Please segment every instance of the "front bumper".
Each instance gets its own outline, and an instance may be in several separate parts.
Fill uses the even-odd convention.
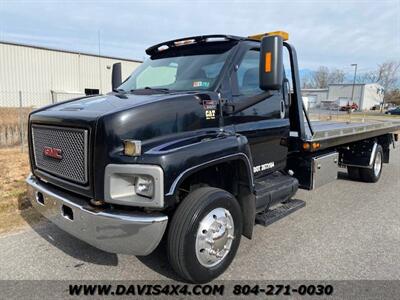
[[[158,213],[147,214],[142,212],[132,212],[110,209],[99,209],[88,205],[87,201],[76,196],[73,196],[38,180],[32,174],[25,180],[28,184],[28,195],[32,204],[39,212],[56,225],[63,230],[95,247],[108,252],[138,255],[146,255],[151,253],[158,245],[165,231],[168,220],[168,216]]]

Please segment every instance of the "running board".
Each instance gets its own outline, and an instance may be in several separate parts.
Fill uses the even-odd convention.
[[[274,209],[269,209],[256,215],[256,223],[265,226],[267,226],[273,223],[294,212],[305,206],[305,202],[301,200],[293,199],[292,200],[288,200],[275,207]]]

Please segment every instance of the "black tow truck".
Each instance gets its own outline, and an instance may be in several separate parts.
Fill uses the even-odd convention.
[[[311,190],[336,179],[339,166],[347,167],[350,178],[370,182],[378,182],[384,163],[389,163],[390,145],[396,141],[400,123],[377,121],[355,123],[337,122],[311,122],[304,109],[300,89],[296,50],[287,42],[288,34],[280,31],[246,37],[223,35],[198,36],[164,42],[146,49],[149,58],[121,84],[120,65],[113,65],[113,92],[103,95],[80,98],[42,108],[32,113],[29,118],[29,150],[32,174],[27,178],[31,202],[41,213],[62,229],[96,247],[109,252],[148,256],[165,237],[169,261],[173,268],[184,280],[200,283],[210,281],[225,271],[235,256],[242,236],[252,239],[254,224],[268,225],[304,206],[304,201],[291,199],[299,187]],[[286,76],[283,64],[284,50],[290,61],[290,79]]]

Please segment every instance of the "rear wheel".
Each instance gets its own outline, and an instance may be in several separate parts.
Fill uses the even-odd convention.
[[[239,245],[242,232],[242,216],[240,207],[234,196],[223,190],[215,188],[205,187],[196,190],[187,196],[177,209],[172,219],[169,230],[167,250],[170,263],[174,270],[182,277],[191,282],[201,283],[208,282],[220,275],[226,270],[232,261],[237,251]]]
[[[378,144],[373,162],[372,168],[360,168],[360,175],[363,180],[367,182],[377,182],[379,179],[381,175],[383,163],[383,151],[382,147]]]

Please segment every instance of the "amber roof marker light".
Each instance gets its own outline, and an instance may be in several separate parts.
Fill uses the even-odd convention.
[[[248,38],[253,40],[257,40],[261,41],[263,37],[268,36],[279,36],[284,40],[282,41],[286,41],[289,39],[289,35],[287,32],[283,31],[272,31],[274,32],[269,32],[252,35],[248,36]]]

